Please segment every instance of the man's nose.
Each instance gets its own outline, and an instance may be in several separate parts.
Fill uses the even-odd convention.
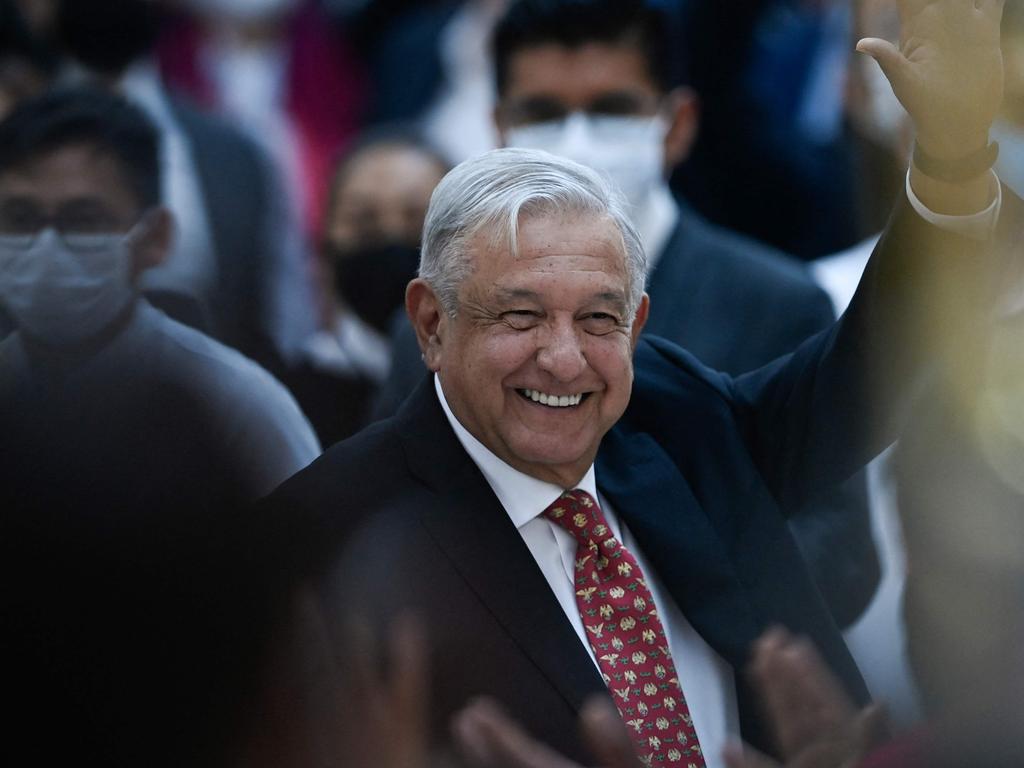
[[[587,365],[578,331],[571,322],[546,327],[536,357],[539,367],[558,381],[567,383],[574,380],[583,372]]]

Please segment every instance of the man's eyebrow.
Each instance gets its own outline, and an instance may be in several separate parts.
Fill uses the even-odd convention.
[[[539,301],[542,297],[538,292],[523,288],[507,288],[498,286],[495,290],[493,296],[499,301],[532,300]],[[604,291],[593,294],[589,301],[608,302],[623,306],[627,304],[625,293],[620,291]]]
[[[540,300],[540,294],[535,291],[523,288],[506,288],[498,286],[495,290],[494,297],[500,301],[511,301],[527,299],[530,300]]]

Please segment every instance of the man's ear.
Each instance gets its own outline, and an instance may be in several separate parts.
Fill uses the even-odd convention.
[[[630,332],[633,346],[635,347],[638,341],[640,335],[648,319],[650,302],[648,294],[645,291],[642,296],[641,301],[636,313]]]
[[[133,246],[133,255],[132,276],[133,280],[146,270],[158,266],[163,263],[170,254],[175,234],[175,222],[173,216],[169,210],[162,206],[153,210],[146,215],[142,225],[142,231],[140,236]]]
[[[416,278],[409,283],[406,293],[406,311],[415,331],[425,364],[432,371],[437,372],[440,367],[444,341],[447,331],[449,318],[435,292],[428,283],[420,278]]]
[[[675,167],[686,160],[690,153],[698,134],[700,115],[699,99],[693,89],[686,87],[678,87],[670,92],[667,97],[669,128],[666,134],[664,146],[665,150],[666,174],[670,174]]]

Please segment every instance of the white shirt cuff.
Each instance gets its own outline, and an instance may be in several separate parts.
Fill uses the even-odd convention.
[[[986,240],[992,235],[999,217],[1002,200],[1001,186],[995,172],[990,170],[990,184],[994,189],[993,202],[985,209],[975,214],[960,216],[938,214],[926,207],[915,194],[912,188],[909,170],[906,176],[906,193],[911,204],[920,217],[929,223],[945,231],[977,240]]]

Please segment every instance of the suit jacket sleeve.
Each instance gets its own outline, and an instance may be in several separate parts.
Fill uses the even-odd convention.
[[[927,389],[930,378],[981,339],[1003,266],[991,245],[951,234],[922,221],[902,195],[888,226],[875,250],[848,311],[832,328],[807,341],[791,355],[734,380],[723,379],[745,442],[766,483],[784,510],[793,510],[845,479],[897,438],[914,401]]]

